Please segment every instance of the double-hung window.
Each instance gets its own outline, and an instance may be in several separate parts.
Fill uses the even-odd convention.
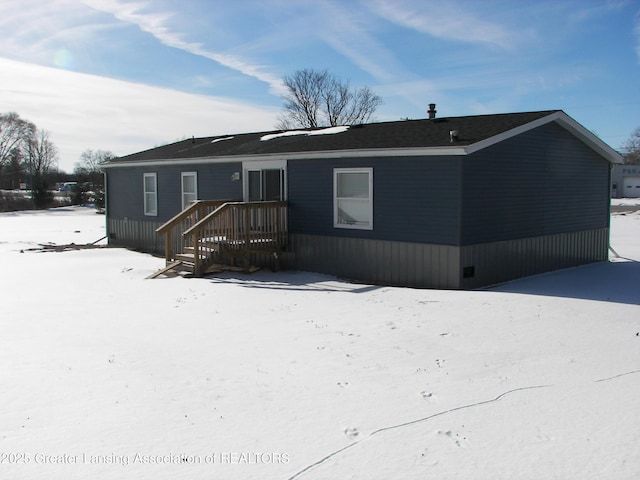
[[[144,205],[144,215],[151,216],[158,216],[157,193],[157,173],[145,173],[143,177]]]
[[[191,202],[197,200],[197,172],[182,172],[181,176],[182,192],[182,208],[183,210],[190,205]]]
[[[365,229],[373,230],[373,168],[335,168],[334,173],[334,227],[339,228]]]

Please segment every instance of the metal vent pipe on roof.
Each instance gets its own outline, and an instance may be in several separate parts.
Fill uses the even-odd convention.
[[[429,104],[428,117],[430,119],[434,119],[436,116],[437,110],[435,109],[436,105],[435,103],[431,103]]]

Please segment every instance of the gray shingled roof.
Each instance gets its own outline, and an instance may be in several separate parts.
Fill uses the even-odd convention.
[[[321,135],[301,135],[284,136],[265,141],[259,140],[265,135],[280,132],[276,131],[225,135],[210,137],[190,139],[117,158],[108,163],[115,164],[144,161],[256,155],[367,149],[389,149],[452,146],[449,132],[456,129],[460,134],[454,146],[466,146],[495,136],[552,114],[559,110],[546,111],[455,117],[374,123],[354,126],[341,133]]]

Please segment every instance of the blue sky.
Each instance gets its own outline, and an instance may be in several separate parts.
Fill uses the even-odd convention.
[[[640,126],[640,3],[636,0],[501,0],[255,0],[135,0],[0,0],[0,112],[15,111],[49,133],[60,151],[60,168],[71,172],[83,149],[106,149],[122,155],[191,136],[203,136],[273,129],[281,108],[282,76],[301,68],[328,69],[355,87],[369,86],[384,99],[375,116],[378,121],[425,117],[429,103],[437,103],[438,117],[551,109],[562,109],[616,149]]]

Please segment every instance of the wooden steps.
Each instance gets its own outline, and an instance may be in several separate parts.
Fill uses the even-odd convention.
[[[162,275],[169,276],[173,276],[177,275],[181,271],[188,271],[193,272],[193,266],[190,267],[179,260],[176,260],[167,265],[163,268],[146,277],[146,279],[153,279],[158,277]]]
[[[154,279],[163,275],[168,277],[172,277],[178,275],[189,276],[193,275],[193,264],[191,264],[178,260],[173,262],[161,269],[146,277],[146,279]],[[249,273],[253,273],[261,269],[255,266],[245,267],[240,267],[213,263],[203,272],[206,274],[210,274],[221,273],[227,271]]]
[[[160,234],[165,236],[165,257],[167,264],[164,274],[173,274],[177,271],[188,272],[195,276],[226,270],[243,271],[249,272],[256,270],[250,266],[250,262],[254,255],[273,255],[278,269],[279,253],[285,248],[287,241],[287,203],[280,201],[254,202],[224,201],[197,201],[156,230]],[[244,268],[235,266],[236,262],[244,264]],[[163,274],[159,271],[153,278]]]

